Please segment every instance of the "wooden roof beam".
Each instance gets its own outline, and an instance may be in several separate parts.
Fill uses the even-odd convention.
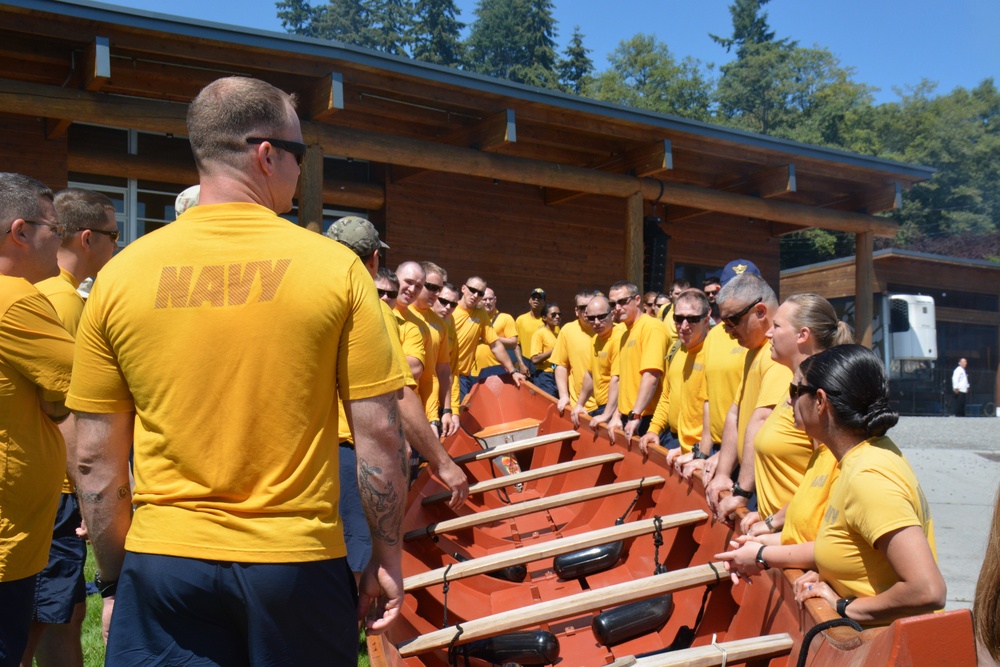
[[[653,177],[673,169],[673,154],[671,141],[665,139],[647,144],[625,152],[607,171],[639,177]],[[547,205],[554,205],[575,199],[588,193],[582,192],[551,190],[547,189],[545,193],[545,200]]]
[[[111,78],[110,42],[107,37],[96,36],[88,47],[83,74],[83,88],[88,91],[99,91]],[[46,138],[52,140],[64,138],[73,120],[68,119],[45,118]]]
[[[467,147],[485,152],[497,152],[517,142],[517,133],[515,111],[511,109],[506,109],[481,121],[470,127],[459,130],[447,136],[444,140],[451,145]],[[401,182],[426,171],[422,169],[394,169],[392,176],[394,182]]]
[[[849,199],[844,204],[836,204],[837,208],[863,213],[872,214],[899,210],[902,206],[902,184],[898,181],[893,183],[874,188]]]
[[[764,198],[776,197],[797,191],[795,164],[789,164],[761,170],[748,176],[721,183],[712,189],[716,189]],[[712,211],[696,211],[678,216],[670,216],[670,222],[677,222],[688,221],[709,215]]]
[[[660,180],[645,179],[499,154],[490,154],[465,148],[305,121],[302,130],[307,142],[323,145],[326,152],[381,162],[545,187],[580,191],[592,194],[624,198],[640,191],[643,199],[773,221],[856,233],[870,231],[880,236],[894,237],[898,228],[892,221],[845,211],[810,207],[786,201],[769,200],[679,183],[663,182],[663,194],[660,198]],[[36,116],[58,115],[80,121],[185,135],[187,105],[127,97],[112,97],[103,94],[0,79],[0,107],[9,113]]]
[[[307,93],[304,107],[307,117],[313,121],[321,121],[327,119],[345,108],[345,101],[343,75],[337,72],[333,72],[316,81]]]

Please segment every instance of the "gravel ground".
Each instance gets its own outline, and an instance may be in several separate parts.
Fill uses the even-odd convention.
[[[887,433],[901,449],[915,471],[931,506],[934,520],[938,560],[948,586],[948,609],[971,607],[976,582],[980,569],[1000,479],[1000,418],[902,417],[898,425]]]

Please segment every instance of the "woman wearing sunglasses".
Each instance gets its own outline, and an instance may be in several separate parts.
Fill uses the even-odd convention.
[[[888,377],[877,354],[862,346],[846,345],[833,348],[803,361],[794,414],[811,437],[826,444],[837,460],[840,474],[832,489],[815,544],[816,571],[806,573],[795,582],[796,600],[820,597],[836,608],[839,614],[865,625],[884,625],[899,617],[938,610],[945,605],[946,586],[936,562],[932,520],[925,496],[911,467],[891,440],[884,435],[899,419],[889,405]]]

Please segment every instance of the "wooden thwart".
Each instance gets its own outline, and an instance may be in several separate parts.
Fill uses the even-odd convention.
[[[431,524],[425,528],[410,531],[404,536],[404,540],[408,541],[422,537],[473,527],[523,515],[587,501],[638,489],[659,486],[665,483],[665,478],[658,476],[651,476],[602,486],[574,491],[497,508]]]
[[[530,470],[485,481],[472,485],[469,490],[470,495],[483,493],[497,489],[521,483],[558,475],[590,467],[616,462],[625,458],[623,453],[614,453],[565,462]],[[446,500],[451,498],[451,491],[430,495],[422,501],[423,506]]]
[[[575,431],[565,431],[544,435],[504,444],[493,448],[464,454],[453,459],[456,464],[463,464],[478,460],[489,459],[497,456],[521,451],[543,445],[577,438],[581,435]]]
[[[700,646],[647,657],[634,659],[631,664],[635,667],[710,667],[723,664],[724,660],[729,663],[739,663],[752,659],[760,659],[789,654],[794,642],[788,632],[751,638],[721,642],[714,645]]]
[[[488,555],[451,565],[447,575],[449,582],[511,566],[535,561],[620,540],[628,539],[655,532],[655,519],[649,519],[591,531],[579,535],[553,540],[505,552]],[[706,520],[709,515],[700,509],[661,517],[662,530],[669,529]],[[417,574],[404,580],[405,590],[409,591],[444,582],[445,567]]]
[[[554,621],[563,618],[607,608],[713,582],[726,575],[723,563],[718,562],[648,577],[541,603],[490,616],[461,623],[461,643]],[[403,658],[449,646],[459,632],[455,625],[422,635],[397,647]]]

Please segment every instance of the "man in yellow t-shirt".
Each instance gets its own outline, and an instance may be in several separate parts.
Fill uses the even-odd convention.
[[[627,327],[623,324],[614,322],[613,311],[607,297],[599,294],[592,298],[585,309],[583,317],[596,334],[591,340],[591,359],[590,366],[585,374],[577,402],[571,414],[571,419],[575,427],[579,427],[579,419],[582,414],[588,414],[592,417],[590,427],[596,429],[599,424],[609,422],[616,412],[618,400],[620,339]],[[592,398],[597,407],[588,412],[585,407]]]
[[[559,305],[551,302],[546,304],[543,314],[544,327],[536,331],[532,338],[531,347],[531,360],[537,371],[532,379],[533,383],[543,391],[552,396],[556,396],[556,388],[553,367],[550,359],[556,344],[556,336],[555,331],[561,320],[561,309]]]
[[[594,290],[582,290],[574,296],[574,309],[576,319],[564,325],[560,330],[549,362],[554,366],[555,381],[559,399],[558,408],[561,414],[569,405],[576,405],[581,392],[585,376],[591,365],[594,331],[585,318],[585,312],[588,304],[596,295]],[[587,412],[594,410],[599,406],[591,396],[584,405]]]
[[[403,382],[369,273],[353,251],[277,216],[291,210],[305,150],[293,98],[259,79],[232,76],[208,84],[189,105],[188,130],[201,184],[200,201],[174,222],[137,240],[109,262],[96,282],[81,322],[67,404],[77,412],[81,467],[76,483],[99,569],[98,586],[112,615],[107,650],[108,664],[187,664],[209,654],[218,663],[354,664],[357,651],[356,618],[365,618],[368,631],[381,632],[397,620],[403,598],[400,533],[406,484],[406,456],[397,397]],[[358,457],[358,482],[373,538],[373,554],[360,582],[360,600],[355,604],[339,512],[337,396],[343,399]],[[135,488],[129,492],[128,460],[134,442]]]
[[[486,293],[479,304],[487,312],[491,319],[491,323],[500,341],[517,368],[521,368],[523,364],[519,347],[517,343],[517,331],[514,318],[508,313],[499,312],[497,308],[497,298],[493,290],[487,286]],[[502,374],[504,369],[488,345],[481,343],[477,347],[473,374],[476,378]]]
[[[0,655],[7,664],[18,664],[28,642],[38,574],[47,563],[66,465],[66,444],[55,421],[68,416],[62,402],[69,385],[74,342],[62,326],[51,304],[32,284],[58,274],[56,257],[64,227],[58,221],[50,189],[36,180],[19,174],[0,172],[0,509]]]
[[[530,294],[528,300],[529,310],[516,318],[515,323],[517,330],[518,344],[525,367],[518,370],[529,375],[534,373],[534,367],[530,363],[530,355],[531,341],[535,331],[544,326],[542,319],[542,311],[547,302],[546,292],[541,288],[534,288]]]
[[[677,327],[680,342],[670,353],[665,384],[648,431],[639,442],[640,449],[645,452],[649,445],[657,443],[678,453],[688,453],[701,440],[703,424],[704,404],[702,390],[705,374],[705,360],[704,343],[710,330],[710,306],[704,293],[696,289],[689,289],[680,293],[673,305],[672,317]]]
[[[452,373],[452,378],[450,392],[450,405],[457,431],[457,423],[460,406],[460,391],[458,370],[458,363],[457,332],[455,328],[453,314],[459,303],[461,297],[459,292],[452,283],[445,281],[435,303],[432,307],[436,313],[444,321],[449,350]],[[447,401],[442,405],[448,405]]]
[[[433,307],[443,290],[447,275],[443,268],[431,262],[425,261],[420,263],[425,272],[425,283],[422,291],[410,308],[429,330],[430,336],[429,341],[425,344],[428,372],[423,373],[418,384],[418,392],[425,409],[425,413],[432,427],[438,436],[449,436],[458,429],[458,422],[454,421],[450,403],[451,369],[451,358],[447,326],[443,319],[434,311]]]
[[[25,664],[30,663],[37,652],[47,664],[82,665],[81,629],[86,611],[84,565],[86,557],[86,541],[77,534],[82,521],[73,486],[68,477],[64,480],[48,563],[37,577],[35,600],[35,615],[28,647],[22,659]],[[81,278],[93,278],[110,259],[117,247],[118,229],[113,201],[101,193],[70,187],[57,193],[54,200],[57,217],[66,227],[57,257],[61,275],[40,282],[35,286],[51,303],[66,330],[75,337],[85,302],[77,291]],[[69,460],[68,470],[76,469],[74,462]],[[63,434],[72,424],[67,420]]]
[[[404,332],[411,329],[416,331],[420,335],[419,357],[413,352],[407,351],[408,360],[415,378],[418,382],[429,365],[427,351],[432,344],[430,331],[421,318],[411,311],[410,307],[423,290],[425,278],[424,270],[418,262],[408,261],[399,265],[395,272],[398,283],[398,295],[393,310],[401,328]],[[406,332],[401,335],[406,338]]]
[[[477,345],[482,342],[489,346],[506,371],[510,374],[519,387],[524,375],[516,370],[490,322],[490,316],[479,305],[487,286],[486,281],[477,276],[471,276],[462,287],[459,303],[453,314],[453,319],[457,337],[457,367],[453,370],[459,379],[459,400],[462,401],[476,380],[472,373]]]
[[[770,340],[765,336],[778,306],[777,297],[768,284],[759,276],[746,273],[734,278],[725,284],[717,298],[721,319],[727,330],[748,352],[745,360],[743,378],[738,394],[728,413],[719,454],[715,463],[706,466],[709,481],[706,491],[707,500],[719,519],[725,521],[737,507],[757,507],[752,500],[755,487],[754,474],[753,441],[756,434],[786,391],[792,377],[791,371],[773,360],[770,353]],[[723,490],[731,490],[731,495],[721,500],[720,496]]]
[[[627,327],[621,339],[619,393],[616,413],[609,422],[608,428],[613,433],[615,428],[622,427],[627,438],[644,435],[652,418],[661,390],[661,380],[665,369],[668,333],[663,323],[657,319],[644,314],[638,287],[627,281],[619,281],[612,285],[609,291],[609,301],[612,305],[616,320]]]

